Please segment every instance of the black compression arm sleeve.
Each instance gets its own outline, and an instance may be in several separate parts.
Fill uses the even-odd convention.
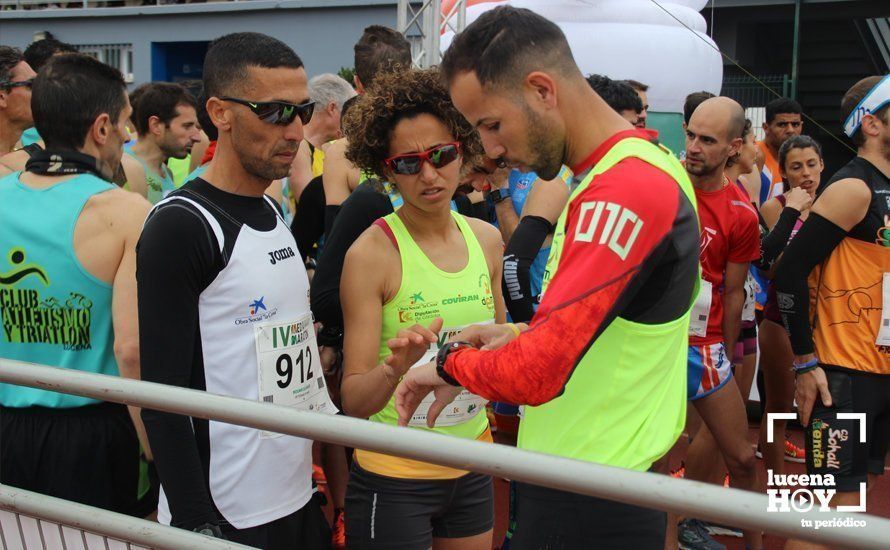
[[[341,209],[341,205],[326,205],[324,211],[324,232],[325,236],[329,235],[333,227],[335,221],[338,216]]]
[[[786,206],[781,212],[780,216],[772,230],[761,238],[761,258],[754,264],[759,268],[767,271],[771,268],[773,263],[783,252],[787,244],[795,225],[801,214],[798,210]]]
[[[393,212],[391,201],[387,196],[371,190],[358,189],[342,204],[341,214],[337,215],[337,219],[326,238],[324,250],[318,259],[316,272],[310,290],[310,301],[315,320],[321,323],[330,330],[343,327],[342,308],[340,302],[339,285],[346,253],[355,240],[378,218]]]
[[[486,199],[479,202],[471,204],[468,216],[490,223],[492,222],[490,214],[489,203]]]
[[[465,195],[458,195],[453,198],[453,200],[457,210],[457,212],[465,216],[469,216],[472,204],[469,198]]]
[[[321,176],[318,176],[309,182],[303,191],[297,204],[295,215],[291,227],[293,235],[300,253],[300,257],[304,260],[313,253],[313,247],[321,237],[325,229],[326,216],[325,197]]]
[[[786,328],[789,332],[793,351],[797,356],[813,353],[814,349],[809,312],[809,289],[807,279],[813,268],[827,258],[846,235],[846,231],[818,214],[811,214],[795,238],[788,246],[778,264],[775,280],[779,308]]]
[[[177,201],[161,208],[145,225],[137,250],[137,271],[141,372],[142,380],[187,388],[202,374],[193,372],[193,366],[201,360],[198,318],[199,295],[209,283],[208,278],[219,271],[209,237],[212,233],[199,216]],[[218,521],[211,502],[191,420],[184,416],[142,408],[141,413],[158,472],[171,510],[174,525],[187,529]],[[171,304],[176,311],[171,315]]]
[[[488,201],[483,200],[473,204],[467,195],[461,195],[453,198],[457,208],[457,212],[465,216],[474,218],[489,222],[489,216]]]
[[[538,216],[528,216],[521,219],[514,232],[504,252],[503,267],[503,293],[508,311],[513,322],[529,322],[534,314],[534,297],[531,293],[530,268],[546,238],[553,230],[553,226],[548,220]]]

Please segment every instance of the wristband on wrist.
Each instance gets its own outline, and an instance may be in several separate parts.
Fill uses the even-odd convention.
[[[383,363],[381,365],[385,379],[394,387],[398,385],[401,381],[403,377],[401,376],[396,377],[393,373],[393,375],[390,374],[391,368],[388,364]]]
[[[813,358],[805,363],[793,363],[792,369],[796,375],[803,374],[811,371],[819,367],[819,362],[817,358]]]
[[[459,387],[461,384],[449,374],[445,371],[444,366],[448,356],[455,351],[472,346],[467,342],[459,342],[446,343],[437,353],[436,362],[436,371],[439,377],[441,378],[450,385]]]
[[[506,326],[508,326],[514,333],[516,337],[520,336],[521,332],[521,330],[513,323],[507,323]]]

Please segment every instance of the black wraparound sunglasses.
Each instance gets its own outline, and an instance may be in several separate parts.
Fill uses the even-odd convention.
[[[314,110],[315,102],[311,101],[300,104],[295,104],[284,102],[275,101],[271,102],[254,102],[242,99],[231,97],[220,97],[219,100],[234,102],[248,107],[259,119],[272,124],[283,125],[289,125],[295,118],[299,117],[302,124],[308,124],[311,119]]]

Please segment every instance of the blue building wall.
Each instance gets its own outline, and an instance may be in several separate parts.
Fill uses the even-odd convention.
[[[200,78],[200,67],[194,67],[194,60],[211,40],[225,33],[247,31],[261,32],[276,37],[289,45],[300,55],[310,76],[327,72],[336,72],[342,67],[353,67],[353,46],[366,26],[376,24],[396,27],[396,2],[392,0],[300,0],[278,1],[255,0],[249,1],[127,8],[103,8],[15,11],[0,11],[0,43],[23,48],[31,42],[35,32],[50,31],[60,40],[76,45],[97,44],[133,44],[133,85],[153,80],[155,76]]]

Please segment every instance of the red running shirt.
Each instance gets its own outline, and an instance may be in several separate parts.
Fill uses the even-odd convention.
[[[744,263],[756,260],[760,257],[760,238],[757,214],[750,203],[747,195],[727,179],[724,187],[720,191],[706,192],[695,188],[701,232],[700,248],[702,272],[702,278],[712,284],[712,296],[706,337],[690,336],[690,345],[708,345],[722,342],[723,303],[722,299],[725,270],[727,263]]]

